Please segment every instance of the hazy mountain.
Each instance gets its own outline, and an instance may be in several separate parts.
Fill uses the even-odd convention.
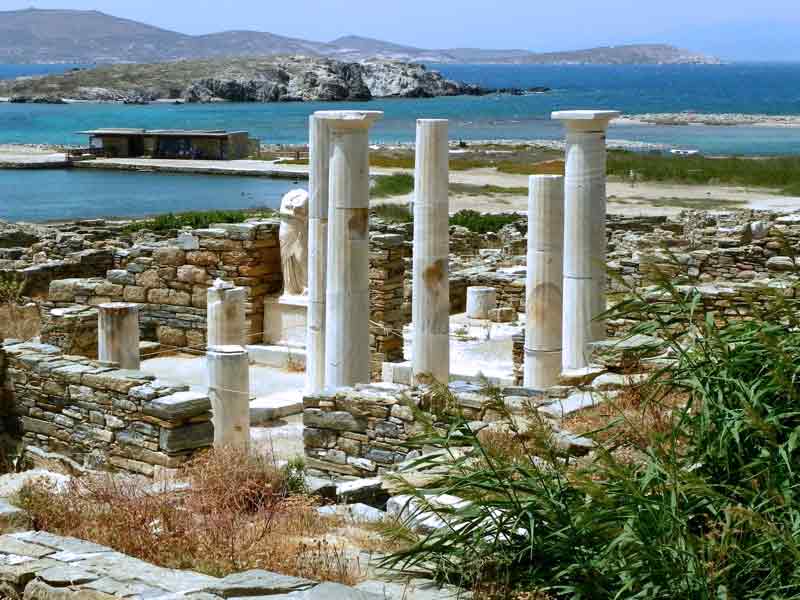
[[[521,50],[445,49],[424,49],[356,36],[346,36],[328,43],[292,38],[258,31],[232,31],[192,36],[93,11],[28,9],[0,12],[0,63],[42,63],[63,62],[84,63],[159,62],[175,60],[241,56],[295,55],[324,56],[353,61],[376,58],[423,62],[538,63],[608,63],[615,64],[638,63],[683,63],[718,62],[713,58],[665,45],[635,45],[541,54]]]

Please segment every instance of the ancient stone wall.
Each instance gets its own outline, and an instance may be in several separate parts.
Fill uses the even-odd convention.
[[[280,292],[282,283],[277,219],[236,224],[224,224],[182,234],[178,239],[155,244],[142,244],[116,252],[114,268],[103,274],[105,278],[58,280],[50,285],[49,301],[53,307],[90,306],[117,301],[140,303],[140,321],[143,339],[156,340],[166,347],[205,349],[207,289],[217,277],[246,288],[248,296],[246,307],[250,341],[260,342],[263,329],[264,297]]]
[[[177,468],[198,450],[210,446],[214,440],[210,401],[205,395],[187,391],[189,387],[165,383],[138,371],[121,370],[93,360],[64,356],[56,347],[44,344],[20,343],[0,346],[0,385],[2,413],[6,431],[21,439],[25,447],[36,450],[25,455],[34,458],[45,453],[61,454],[81,466],[133,472],[151,476],[164,469]]]
[[[387,362],[399,362],[403,360],[403,342],[402,331],[404,323],[403,304],[405,271],[404,254],[404,241],[401,236],[394,234],[370,234],[370,308],[371,375],[373,379],[379,379],[382,371],[382,363]]]
[[[0,270],[12,271],[24,281],[22,292],[24,296],[37,298],[46,296],[51,282],[58,279],[84,277],[93,277],[104,276],[107,271],[113,267],[114,259],[114,253],[110,250],[85,250],[74,254],[65,259],[50,261],[25,267],[18,270],[14,268],[5,268]]]
[[[418,452],[409,448],[407,442],[425,431],[426,423],[434,423],[436,415],[459,409],[469,420],[478,420],[485,417],[489,400],[480,394],[481,387],[469,384],[454,384],[451,388],[454,400],[459,406],[434,406],[434,397],[429,388],[382,383],[341,389],[333,393],[308,396],[304,398],[304,439],[306,466],[312,474],[358,477],[368,477],[388,471],[403,461],[419,456]]]
[[[41,324],[41,342],[58,348],[63,354],[93,358],[98,358],[98,309],[88,306],[57,307],[49,302],[40,304]]]

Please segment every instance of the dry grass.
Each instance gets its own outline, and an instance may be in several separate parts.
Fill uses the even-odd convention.
[[[624,454],[629,454],[631,450],[642,450],[652,445],[655,440],[674,429],[673,415],[676,407],[680,406],[687,400],[683,396],[675,393],[663,396],[654,389],[652,382],[638,385],[630,385],[623,388],[617,396],[608,398],[601,404],[569,415],[562,424],[565,429],[580,435],[590,435],[595,441]]]
[[[59,493],[41,483],[29,484],[20,494],[20,500],[33,519],[35,528],[99,543],[144,560],[169,568],[190,569],[216,576],[257,568],[293,575],[350,584],[357,582],[361,575],[359,564],[341,545],[323,539],[335,524],[316,513],[317,499],[293,493],[289,489],[291,479],[269,459],[250,456],[236,450],[218,450],[204,454],[184,468],[181,478],[192,484],[187,490],[160,492],[148,489],[138,480],[107,475],[74,479],[66,491]]]

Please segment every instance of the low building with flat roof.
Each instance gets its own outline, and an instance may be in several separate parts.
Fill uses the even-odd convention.
[[[251,153],[249,133],[242,131],[229,132],[222,130],[153,130],[126,128],[104,128],[79,132],[89,136],[89,145],[95,155],[111,158],[129,158],[142,157],[184,159],[231,160],[247,158]]]

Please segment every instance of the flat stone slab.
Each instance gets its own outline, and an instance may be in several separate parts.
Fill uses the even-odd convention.
[[[374,593],[368,591],[350,587],[336,583],[327,582],[322,583],[303,593],[300,597],[304,600],[386,600],[385,596]]]
[[[537,410],[547,416],[560,420],[573,413],[599,404],[604,400],[605,396],[594,392],[579,391],[572,394],[565,399],[558,400],[550,404],[540,406]]]
[[[211,402],[207,395],[198,392],[184,391],[157,398],[144,405],[142,410],[145,414],[159,418],[167,421],[185,419],[201,415],[211,410]]]
[[[324,516],[338,516],[355,523],[378,523],[383,521],[386,516],[386,512],[368,505],[360,503],[345,505],[333,505],[321,507],[317,509],[318,513]]]
[[[383,600],[458,600],[470,598],[466,591],[450,586],[440,587],[432,582],[424,580],[411,580],[407,582],[388,582],[377,580],[368,580],[357,585],[355,589],[375,594]]]
[[[250,421],[251,425],[258,425],[278,420],[285,417],[303,413],[303,395],[301,391],[274,394],[266,397],[257,398],[250,403]]]
[[[85,598],[89,600],[105,600],[111,598],[144,598],[164,600],[222,600],[227,598],[318,600],[385,600],[388,596],[335,583],[321,583],[302,578],[259,570],[252,570],[218,578],[194,572],[163,568],[86,541],[40,532],[29,531],[0,536],[0,583],[9,584],[20,590],[25,586],[25,598],[31,600]]]
[[[53,586],[60,587],[78,585],[91,582],[97,579],[97,575],[92,573],[68,564],[61,564],[37,573],[37,577],[46,583]]]
[[[263,596],[291,593],[308,590],[314,586],[316,582],[306,579],[259,570],[252,570],[230,575],[201,591],[227,598]]]

